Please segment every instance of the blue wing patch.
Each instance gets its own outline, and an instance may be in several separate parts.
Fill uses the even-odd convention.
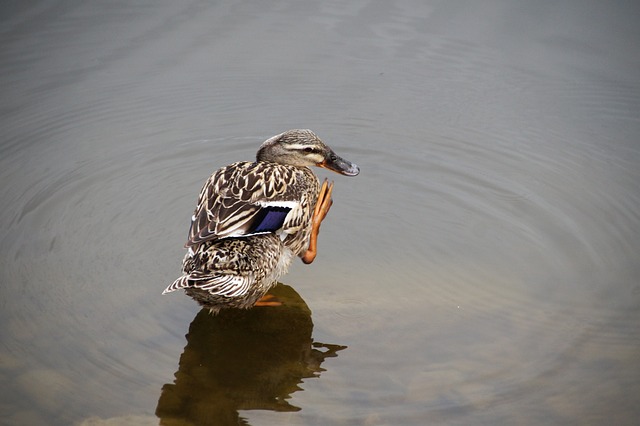
[[[261,209],[261,210],[256,216],[249,233],[257,233],[274,232],[282,227],[285,219],[291,208],[278,206],[269,206]]]

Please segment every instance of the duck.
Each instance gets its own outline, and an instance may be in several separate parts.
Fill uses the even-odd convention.
[[[287,271],[293,260],[298,257],[306,264],[312,263],[317,255],[317,242],[320,226],[332,204],[333,183],[326,179],[321,183],[310,167],[321,167],[352,178],[361,172],[357,165],[339,156],[313,132],[307,129],[292,129],[267,139],[259,146],[255,161],[236,162],[214,172],[203,185],[193,214],[185,247],[187,251],[182,262],[182,275],[164,290],[163,294],[181,290],[213,314],[227,308],[249,309],[255,306],[277,306],[281,303],[267,293]]]

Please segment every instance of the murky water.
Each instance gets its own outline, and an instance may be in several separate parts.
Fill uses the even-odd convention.
[[[241,420],[253,425],[514,424],[635,424],[640,416],[640,105],[640,9],[632,2],[369,2],[265,2],[147,1],[131,2],[42,1],[5,3],[0,20],[1,91],[0,194],[1,291],[0,410],[3,424],[236,424]],[[252,159],[261,140],[290,128],[310,128],[363,171],[355,180],[335,175],[334,205],[322,228],[318,258],[310,267],[297,262],[277,290],[288,304],[211,318],[184,294],[159,295],[179,273],[189,221],[200,186],[212,171],[233,161]]]

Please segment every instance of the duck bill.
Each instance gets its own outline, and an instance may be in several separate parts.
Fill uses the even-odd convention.
[[[318,166],[328,169],[346,176],[355,176],[359,174],[360,170],[357,165],[346,160],[331,151],[326,157],[324,161],[318,164]]]

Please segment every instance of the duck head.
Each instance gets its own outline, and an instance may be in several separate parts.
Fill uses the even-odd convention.
[[[339,156],[329,147],[314,133],[310,130],[302,129],[293,129],[267,139],[260,147],[257,153],[257,161],[266,161],[302,167],[316,166],[328,169],[346,176],[354,176],[358,175],[360,170],[357,165],[346,160]]]

